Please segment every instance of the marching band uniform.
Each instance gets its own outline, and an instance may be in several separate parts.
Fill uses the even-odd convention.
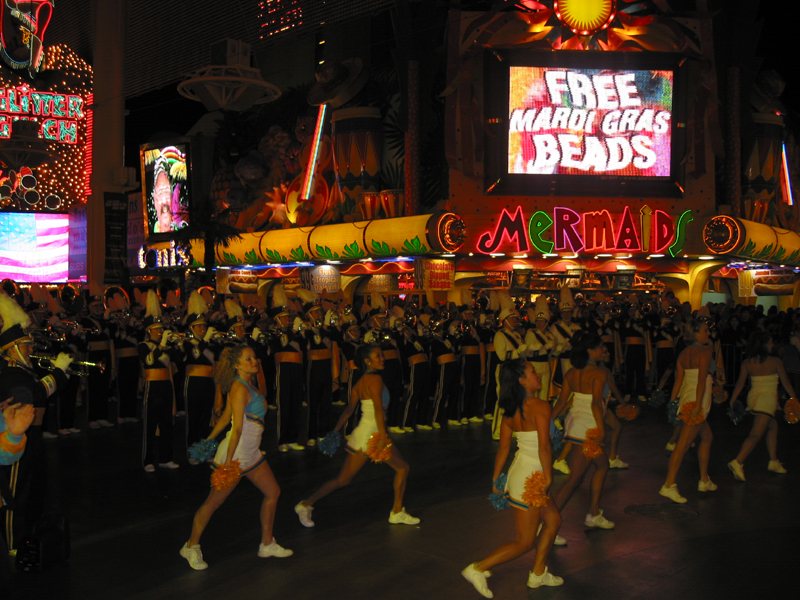
[[[566,374],[572,367],[570,359],[570,353],[572,348],[571,341],[574,335],[581,328],[576,323],[572,322],[572,314],[574,306],[570,288],[565,285],[561,287],[561,297],[559,306],[561,313],[561,319],[550,328],[555,340],[554,353],[558,361],[557,367],[559,368],[552,378],[556,386],[560,387]]]
[[[644,320],[639,317],[637,306],[631,306],[628,318],[623,320],[620,327],[625,349],[624,359],[625,367],[626,392],[631,395],[635,395],[644,398],[646,390],[645,385],[645,378],[647,367],[647,326]]]
[[[15,549],[24,535],[30,533],[43,512],[46,489],[46,479],[47,465],[42,426],[48,398],[67,383],[68,376],[65,372],[71,360],[70,356],[62,353],[53,361],[54,369],[42,378],[28,361],[33,340],[23,331],[30,323],[29,318],[18,304],[0,291],[0,312],[3,318],[3,330],[0,334],[0,403],[12,397],[15,403],[32,404],[37,414],[27,432],[27,441],[10,439],[7,433],[0,433],[0,456],[4,456],[3,462],[12,466],[4,466],[2,476],[9,483],[9,489],[5,492],[14,498],[15,509],[6,511],[4,525],[8,549]],[[18,458],[24,447],[25,453]]]
[[[288,326],[289,312],[281,311],[274,318],[282,330],[280,335],[271,344],[272,352],[275,358],[276,370],[276,395],[278,410],[278,443],[280,452],[288,452],[289,448],[299,450],[305,448],[298,441],[304,394],[304,371],[303,358],[304,340],[300,335],[293,332]]]
[[[171,354],[176,354],[177,350],[168,348],[168,343],[171,332],[165,331],[160,321],[160,306],[154,291],[149,289],[147,300],[148,313],[143,322],[146,339],[138,345],[137,350],[144,373],[145,384],[143,402],[143,435],[142,464],[146,472],[154,472],[156,436],[158,430],[158,450],[159,466],[169,469],[179,468],[173,460],[173,439],[175,407],[175,399],[171,369],[173,360]],[[160,335],[160,342],[153,341],[153,337]]]
[[[339,351],[338,344],[331,339],[327,328],[317,325],[322,309],[319,305],[314,305],[305,312],[313,326],[305,332],[305,346],[307,353],[306,386],[306,401],[309,408],[308,431],[308,445],[312,446],[329,431],[331,426],[332,398],[334,383],[338,378],[339,372]]]
[[[86,361],[94,363],[103,363],[107,366],[106,370],[92,369],[86,379],[86,394],[88,405],[88,419],[90,428],[95,429],[102,427],[110,427],[114,425],[108,420],[109,414],[109,394],[113,367],[115,363],[114,354],[114,345],[111,335],[109,323],[97,313],[103,306],[101,296],[94,296],[90,301],[90,314],[79,321],[86,333]]]
[[[546,328],[550,318],[550,312],[544,295],[540,295],[533,310],[529,310],[529,316],[535,325],[527,331],[524,342],[527,347],[526,360],[531,362],[541,381],[541,387],[538,396],[541,400],[550,401],[548,397],[551,378],[549,356],[551,351],[555,346],[555,336]],[[539,321],[544,323],[544,328],[540,330],[538,326]]]
[[[496,334],[495,328],[485,321],[482,325],[477,325],[476,328],[479,338],[484,350],[484,361],[485,383],[483,390],[481,402],[484,419],[492,420],[497,401],[497,383],[496,379],[497,367],[500,362],[494,346],[494,338]]]
[[[406,368],[406,379],[408,383],[407,399],[400,424],[406,431],[413,425],[418,429],[429,429],[432,427],[423,422],[423,417],[428,410],[427,405],[429,400],[428,393],[431,368],[429,360],[429,349],[425,338],[408,329],[405,333],[402,347]]]
[[[461,390],[462,424],[466,424],[465,421],[482,422],[484,413],[481,404],[481,387],[486,379],[485,350],[475,327],[472,322],[472,308],[465,306],[462,313],[464,326],[466,330],[460,341],[461,345]]]
[[[433,402],[424,423],[437,428],[441,427],[440,421],[444,421],[445,408],[447,407],[448,419],[452,425],[460,424],[458,401],[460,395],[458,389],[460,381],[457,357],[458,349],[454,339],[437,328],[433,333],[431,344],[431,358],[433,363],[438,366],[438,377]]]

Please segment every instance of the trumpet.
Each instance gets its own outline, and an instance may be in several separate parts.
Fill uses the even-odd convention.
[[[182,344],[186,341],[190,339],[192,335],[185,333],[177,332],[173,332],[169,339],[169,344]]]
[[[57,369],[52,362],[58,357],[50,355],[37,355],[31,354],[30,358],[38,361],[42,367],[50,371]],[[100,374],[104,373],[106,366],[103,362],[97,363],[73,360],[70,365],[76,365],[88,369],[98,369],[98,373]],[[70,375],[88,376],[88,371],[68,369],[66,373]]]

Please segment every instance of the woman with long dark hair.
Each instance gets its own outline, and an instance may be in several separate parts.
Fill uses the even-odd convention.
[[[566,418],[565,424],[564,441],[584,446],[581,450],[573,450],[570,455],[570,476],[566,483],[560,488],[555,497],[555,503],[559,510],[563,509],[575,490],[581,483],[585,473],[591,464],[596,468],[591,483],[591,502],[585,521],[585,526],[612,529],[615,524],[605,518],[599,506],[600,498],[609,466],[609,460],[601,446],[605,433],[605,399],[610,371],[599,365],[605,352],[605,344],[597,334],[574,335],[571,357],[572,369],[566,374],[559,398],[552,413],[555,419],[571,405],[571,409]]]
[[[536,540],[540,520],[545,521],[538,539],[534,566],[528,577],[528,587],[555,586],[563,584],[563,579],[548,573],[545,563],[561,523],[560,513],[547,492],[552,482],[552,456],[549,434],[551,408],[549,402],[538,397],[542,382],[532,364],[522,359],[504,361],[499,368],[500,386],[499,405],[504,412],[500,432],[500,444],[496,458],[493,478],[495,482],[502,472],[509,454],[512,436],[516,434],[518,448],[507,476],[506,492],[514,509],[517,540],[499,547],[486,558],[465,568],[461,573],[485,598],[494,597],[486,582],[488,569],[513,559],[530,550]],[[535,500],[526,494],[526,482],[538,471],[541,482],[539,499]]]
[[[264,495],[261,510],[261,542],[258,552],[258,557],[290,557],[293,552],[278,545],[273,536],[273,525],[280,488],[260,448],[266,410],[265,398],[251,385],[253,376],[258,373],[260,364],[252,348],[242,344],[224,349],[216,366],[215,379],[223,394],[226,394],[231,416],[231,427],[225,439],[219,446],[215,455],[213,468],[230,467],[234,460],[238,461],[242,472]],[[224,490],[212,489],[207,499],[195,515],[191,535],[180,552],[194,570],[202,570],[208,567],[203,558],[200,546],[200,538],[213,514],[225,501],[237,485],[238,481]],[[229,423],[221,419],[207,439],[215,439]]]
[[[338,477],[327,482],[309,498],[298,503],[294,508],[304,527],[313,527],[314,523],[311,518],[311,513],[316,502],[338,489],[347,485],[370,458],[367,453],[371,437],[377,433],[374,449],[375,454],[383,454],[388,448],[390,453],[385,462],[396,472],[394,480],[394,505],[389,517],[389,523],[414,525],[419,523],[419,519],[408,514],[403,505],[403,501],[409,469],[408,465],[397,447],[393,445],[387,436],[387,429],[385,421],[385,411],[389,401],[389,394],[380,374],[384,367],[384,357],[381,348],[376,344],[364,344],[357,349],[355,357],[359,372],[364,374],[353,387],[349,403],[340,417],[334,430],[338,432],[351,416],[360,402],[361,410],[361,419],[350,435],[346,445],[347,456]]]
[[[777,441],[778,429],[775,413],[778,408],[778,386],[779,380],[790,397],[795,397],[795,391],[788,377],[781,359],[772,355],[775,343],[771,334],[762,332],[753,334],[749,340],[747,350],[748,358],[743,361],[740,375],[730,400],[731,407],[743,390],[749,376],[751,386],[747,399],[747,409],[754,417],[752,428],[735,459],[729,462],[728,466],[737,480],[744,481],[743,463],[766,432],[766,444],[769,455],[768,471],[785,475],[786,471],[777,458]]]
[[[675,381],[670,401],[678,400],[684,422],[675,448],[670,458],[667,477],[659,493],[677,503],[684,503],[688,500],[680,495],[676,482],[677,473],[687,450],[699,434],[701,439],[698,449],[698,458],[701,478],[698,484],[698,491],[703,492],[715,491],[718,487],[709,479],[708,466],[713,435],[706,419],[711,406],[711,393],[716,365],[711,350],[707,344],[709,340],[709,325],[705,320],[693,319],[687,323],[684,337],[687,345],[678,357]],[[683,409],[688,405],[693,408]]]

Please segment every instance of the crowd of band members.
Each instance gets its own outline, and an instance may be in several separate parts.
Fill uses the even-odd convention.
[[[649,300],[636,294],[617,294],[612,297],[542,297],[537,304],[516,302],[501,309],[490,293],[480,292],[471,303],[418,307],[397,301],[391,308],[373,298],[358,307],[320,300],[266,309],[243,310],[235,301],[204,297],[202,312],[189,312],[177,302],[161,306],[162,317],[145,316],[145,306],[93,296],[68,308],[52,303],[24,303],[32,319],[34,341],[50,356],[66,351],[87,362],[107,365],[105,370],[89,368],[87,377],[72,377],[36,399],[43,415],[28,435],[38,439],[28,448],[41,459],[41,439],[76,433],[76,405],[82,392],[89,426],[94,429],[113,426],[108,398],[118,398],[117,424],[142,421],[142,467],[147,471],[177,468],[185,459],[174,455],[174,416],[186,415],[185,444],[189,463],[188,447],[208,434],[225,409],[224,398],[213,388],[213,364],[225,345],[243,343],[253,347],[263,367],[256,380],[271,409],[277,411],[276,436],[281,453],[313,446],[331,429],[333,405],[344,405],[358,376],[354,361],[355,351],[364,341],[379,343],[387,362],[383,377],[391,396],[387,416],[391,434],[467,425],[488,420],[497,424],[497,365],[510,358],[525,357],[542,377],[542,395],[553,401],[569,364],[570,338],[579,330],[597,333],[607,345],[608,363],[627,398],[642,400],[654,388],[670,391],[672,366],[682,347],[682,324],[695,315],[709,320],[720,382],[735,383],[747,336],[756,331],[771,331],[792,382],[800,380],[800,311],[716,304],[694,312],[668,291]]]

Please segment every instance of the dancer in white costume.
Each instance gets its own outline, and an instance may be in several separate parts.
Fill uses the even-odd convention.
[[[540,520],[544,521],[538,540],[533,570],[529,574],[527,587],[556,586],[563,584],[563,579],[548,573],[545,562],[561,523],[561,517],[552,499],[548,497],[543,508],[528,505],[524,497],[526,479],[537,471],[543,475],[546,495],[552,480],[551,462],[552,458],[549,437],[549,428],[551,411],[549,402],[537,398],[542,382],[532,364],[521,359],[508,359],[500,365],[500,393],[499,402],[504,412],[501,425],[500,444],[496,458],[493,481],[497,480],[507,462],[512,436],[516,434],[518,448],[508,473],[506,489],[510,504],[514,508],[517,537],[515,541],[499,547],[486,558],[465,568],[461,573],[484,597],[493,598],[486,581],[491,567],[511,560],[530,550],[537,538]]]
[[[605,399],[609,373],[605,367],[598,366],[605,352],[603,340],[596,334],[579,332],[573,339],[571,358],[572,369],[566,373],[559,398],[553,411],[554,418],[558,417],[572,403],[565,422],[564,441],[580,445],[584,443],[588,429],[598,429],[600,444],[605,436]],[[612,529],[615,524],[605,518],[599,506],[600,498],[609,466],[609,462],[605,452],[601,450],[600,455],[592,458],[587,457],[579,446],[570,453],[570,477],[555,496],[556,507],[562,510],[582,480],[590,464],[596,468],[591,483],[591,503],[584,522],[587,527],[597,527],[603,529]]]
[[[261,542],[258,552],[259,557],[290,557],[293,552],[278,545],[272,534],[277,502],[280,492],[280,488],[268,464],[259,450],[266,408],[264,398],[250,383],[260,370],[260,364],[252,349],[244,344],[224,349],[217,364],[215,376],[216,383],[227,396],[231,417],[231,429],[218,449],[214,460],[216,468],[231,465],[232,461],[238,460],[244,476],[260,489],[264,496],[261,508]],[[180,552],[194,570],[202,570],[208,567],[203,558],[200,546],[200,539],[212,516],[237,486],[238,481],[225,490],[212,489],[207,499],[195,515],[191,536]],[[215,439],[229,423],[221,419],[207,439]]]
[[[710,479],[708,473],[709,458],[713,435],[706,419],[711,406],[712,374],[716,372],[716,366],[711,351],[707,345],[709,338],[708,322],[694,319],[687,323],[684,337],[687,345],[678,358],[675,382],[671,396],[671,402],[678,398],[680,407],[692,402],[696,402],[690,417],[695,419],[702,415],[702,422],[694,425],[684,424],[681,430],[677,445],[670,458],[667,477],[659,493],[677,503],[684,503],[688,500],[680,494],[676,482],[677,474],[683,459],[684,455],[699,433],[701,440],[698,450],[698,458],[701,478],[698,484],[698,491],[703,492],[715,491],[717,487]]]
[[[745,481],[743,466],[745,460],[766,432],[766,444],[769,455],[768,471],[785,474],[786,470],[777,458],[777,444],[778,426],[774,416],[778,406],[778,386],[779,380],[790,397],[795,398],[795,391],[790,382],[781,359],[773,355],[774,341],[769,333],[755,333],[750,339],[748,345],[748,358],[743,361],[740,375],[730,400],[731,407],[743,390],[748,377],[752,386],[747,397],[747,409],[754,417],[752,429],[735,459],[727,464],[737,481]]]
[[[392,443],[386,435],[386,428],[384,412],[389,403],[389,394],[383,383],[380,373],[384,368],[384,357],[381,348],[375,344],[364,344],[357,349],[355,358],[359,372],[364,374],[353,387],[349,404],[343,412],[334,430],[339,431],[351,416],[360,401],[362,413],[360,421],[349,437],[346,448],[347,456],[338,477],[327,482],[309,498],[299,503],[294,507],[302,525],[306,527],[314,527],[311,513],[316,502],[342,487],[349,485],[353,478],[369,459],[366,452],[369,439],[375,433],[381,434],[376,447],[379,452]],[[420,520],[406,513],[403,502],[409,467],[396,445],[392,445],[390,458],[385,462],[396,472],[394,480],[394,504],[388,520],[391,524],[417,525]]]

